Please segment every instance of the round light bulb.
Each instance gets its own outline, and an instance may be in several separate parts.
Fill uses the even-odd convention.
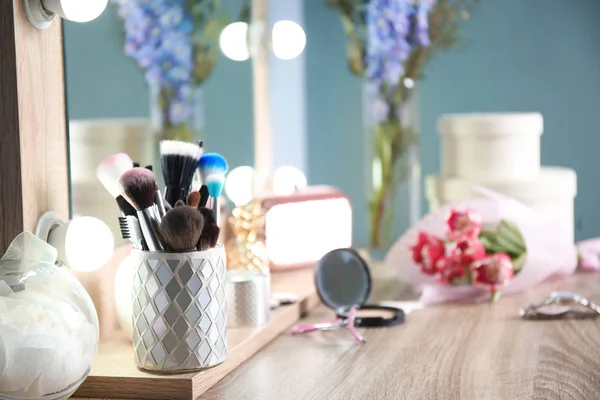
[[[277,58],[284,60],[290,60],[299,56],[304,50],[306,43],[306,35],[302,27],[295,22],[287,20],[283,20],[275,23],[272,30],[272,44],[273,52]]]
[[[243,61],[248,60],[250,56],[247,42],[248,28],[248,24],[244,22],[235,22],[226,26],[221,33],[219,40],[219,43],[221,50],[225,56],[234,61]]]
[[[55,14],[59,15],[63,18],[75,22],[87,22],[95,19],[101,15],[107,6],[109,0],[42,0],[43,8]]]
[[[225,194],[235,205],[239,206],[247,204],[253,200],[253,189],[254,169],[249,166],[243,166],[231,170],[227,176],[225,184]]]
[[[103,222],[96,218],[86,216],[75,218],[51,230],[48,236],[48,243],[58,250],[58,259],[63,263],[73,269],[79,271],[93,271],[105,265],[111,257],[114,249],[114,240],[113,235],[109,227]]]
[[[302,171],[295,167],[289,166],[281,166],[275,172],[273,178],[273,190],[276,195],[284,196],[292,194],[299,189],[304,189],[307,185],[307,181],[306,177]]]

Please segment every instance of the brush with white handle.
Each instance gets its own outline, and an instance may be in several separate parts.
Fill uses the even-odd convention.
[[[134,164],[130,157],[124,153],[118,153],[105,158],[98,166],[96,172],[96,176],[105,188],[115,199],[123,216],[136,215],[136,211],[122,195],[119,180],[123,173],[134,168]]]

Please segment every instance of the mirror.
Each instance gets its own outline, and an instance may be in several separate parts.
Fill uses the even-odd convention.
[[[383,237],[373,240],[373,220],[393,240],[435,202],[425,184],[428,176],[438,175],[443,166],[440,155],[442,145],[435,123],[444,113],[499,112],[540,112],[544,118],[541,159],[542,165],[557,165],[576,170],[579,180],[566,189],[555,188],[537,202],[537,208],[559,215],[574,228],[576,240],[597,235],[600,216],[595,210],[595,198],[600,185],[594,177],[598,137],[595,133],[595,106],[600,103],[600,73],[596,39],[600,29],[592,18],[600,12],[600,2],[585,2],[573,8],[568,2],[465,0],[469,7],[455,12],[460,33],[456,43],[441,42],[419,8],[411,17],[422,29],[414,34],[429,32],[432,52],[425,55],[428,61],[417,76],[404,74],[396,94],[410,94],[411,101],[403,102],[402,123],[406,127],[403,161],[397,163],[393,178],[404,183],[398,185],[395,199],[384,204],[375,195],[390,171],[382,156],[398,148],[376,140],[382,107],[370,97],[369,85],[356,76],[363,60],[359,38],[369,34],[363,22],[368,10],[363,0],[289,0],[268,2],[269,21],[290,20],[300,23],[306,34],[306,49],[292,61],[279,60],[271,53],[269,57],[270,107],[268,114],[274,142],[275,165],[295,165],[305,172],[310,184],[330,184],[343,190],[352,200],[354,215],[354,246],[387,248]],[[157,103],[136,63],[124,54],[123,21],[118,17],[117,2],[112,2],[103,16],[89,24],[64,23],[68,109],[70,124],[73,206],[74,213],[104,217],[113,203],[94,179],[95,166],[107,154],[126,151],[142,164],[156,164],[156,130],[148,128],[160,118],[153,111]],[[226,155],[231,167],[253,164],[257,75],[252,72],[252,60],[240,62],[226,58],[216,43],[217,63],[197,94],[201,105],[195,118],[207,147]],[[242,12],[244,1],[222,0],[222,10],[234,21]],[[389,103],[383,110],[386,118],[390,115]],[[379,148],[379,161],[371,156]],[[239,36],[239,27],[228,33]],[[448,0],[438,0],[438,4],[455,3]],[[205,6],[213,1],[197,1]]]
[[[323,303],[338,312],[345,312],[351,308],[364,305],[368,299],[372,288],[371,277],[368,266],[356,251],[349,249],[337,249],[326,254],[322,259],[317,262],[315,269],[315,278],[318,293]]]
[[[172,83],[177,76],[162,77],[168,89],[178,86],[179,94],[191,97],[182,102],[171,99],[170,106],[162,106],[150,82],[154,82],[150,72],[144,73],[142,54],[138,54],[137,58],[126,55],[127,45],[138,45],[133,36],[142,30],[130,29],[128,40],[124,24],[144,24],[157,16],[133,15],[134,11],[149,11],[133,7],[133,3],[112,1],[102,16],[86,25],[64,21],[64,35],[71,164],[72,207],[74,214],[97,216],[109,224],[116,238],[120,237],[117,219],[118,213],[113,200],[95,177],[97,165],[108,155],[125,151],[140,165],[153,165],[159,172],[158,141],[165,138],[195,140],[203,139],[208,150],[226,154],[231,167],[253,164],[252,70],[250,61],[238,62],[227,59],[218,48],[218,29],[228,19],[233,20],[244,13],[245,1],[223,1],[221,9],[213,11],[204,9],[199,12],[220,18],[218,24],[202,34],[197,40],[210,42],[211,47],[203,53],[210,55],[203,61],[204,66],[194,68],[197,76],[208,76],[201,85]],[[184,47],[183,40],[176,36],[181,32],[176,26],[177,2],[173,2],[170,11],[173,24],[163,26],[175,38],[163,55],[172,55]],[[208,6],[219,3],[211,0],[196,2]],[[217,57],[215,65],[209,68],[212,57]],[[164,104],[166,95],[163,89],[162,98]]]

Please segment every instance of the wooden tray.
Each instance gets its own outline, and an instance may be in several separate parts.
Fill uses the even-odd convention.
[[[143,372],[137,369],[134,362],[132,344],[119,335],[100,342],[98,353],[89,376],[75,394],[75,397],[113,399],[136,399],[153,400],[180,399],[191,400],[195,399],[264,347],[272,340],[287,330],[308,312],[318,305],[319,301],[314,284],[313,268],[272,274],[272,291],[277,292],[295,292],[301,300],[295,305],[281,307],[273,311],[269,323],[263,326],[228,330],[228,356],[223,364],[201,372],[175,375],[159,375]]]

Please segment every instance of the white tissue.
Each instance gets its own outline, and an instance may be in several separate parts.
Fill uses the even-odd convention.
[[[91,364],[94,356],[97,331],[95,327],[86,321],[83,315],[66,302],[35,291],[27,290],[13,293],[7,285],[0,281],[0,294],[8,294],[0,297],[0,394],[9,394],[15,396],[35,398],[65,390],[84,376]]]
[[[4,281],[0,281],[0,296],[8,296],[14,293],[8,284]]]

